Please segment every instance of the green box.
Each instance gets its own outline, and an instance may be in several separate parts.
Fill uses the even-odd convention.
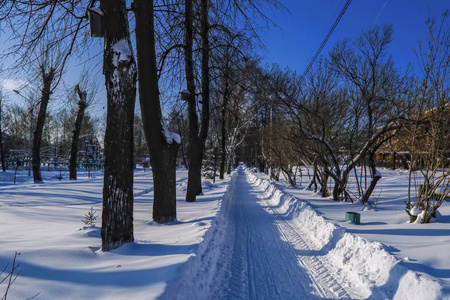
[[[345,219],[346,222],[350,221],[351,222],[354,224],[360,224],[360,214],[355,212],[346,212]]]

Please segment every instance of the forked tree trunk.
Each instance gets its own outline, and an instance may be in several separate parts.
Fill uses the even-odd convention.
[[[75,123],[75,127],[73,132],[71,144],[71,149],[69,161],[69,180],[77,180],[77,157],[78,149],[79,137],[81,130],[82,123],[85,110],[87,106],[86,99],[86,92],[81,92],[77,84],[76,88],[79,98],[77,115]]]
[[[368,188],[367,188],[362,197],[362,203],[365,207],[376,186],[378,182],[382,177],[380,173],[377,170],[375,164],[374,156],[374,152],[372,152],[369,157],[369,167],[371,168],[372,174],[372,178]]]
[[[33,179],[35,183],[43,182],[42,177],[40,170],[41,159],[40,158],[40,148],[43,130],[45,122],[46,112],[49,100],[51,93],[51,84],[53,80],[56,70],[51,66],[47,73],[45,64],[40,66],[43,86],[41,91],[40,106],[36,125],[35,129],[33,133],[32,154],[32,163]]]
[[[135,0],[133,3],[133,9],[136,19],[136,36],[139,82],[139,97],[144,131],[150,155],[154,184],[153,218],[155,222],[162,223],[170,222],[176,220],[176,160],[177,154],[180,144],[179,136],[168,132],[163,123],[160,103],[156,59],[154,25],[153,1],[141,0]]]
[[[126,0],[101,0],[101,8],[104,14],[105,35],[104,36],[105,42],[103,66],[107,96],[107,117],[104,144],[104,155],[105,159],[104,172],[102,224],[101,230],[102,246],[102,251],[109,251],[134,240],[133,231],[133,163],[134,131],[133,127],[136,90],[136,65],[132,51],[129,33]]]

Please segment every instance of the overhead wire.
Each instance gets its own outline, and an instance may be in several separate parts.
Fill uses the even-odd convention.
[[[312,67],[317,58],[325,46],[344,14],[352,1],[353,0],[347,0],[347,1],[344,6],[334,23],[332,27],[329,31],[318,50],[315,54],[312,60],[310,60],[310,61],[305,69],[305,70],[300,79],[300,81],[303,81],[305,77],[308,73]]]
[[[376,18],[373,23],[370,29],[372,29],[375,24],[380,16],[386,5],[388,1],[389,0],[386,0],[384,4]]]

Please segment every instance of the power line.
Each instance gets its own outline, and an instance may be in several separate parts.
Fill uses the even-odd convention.
[[[389,0],[386,0],[378,15],[372,25],[370,29],[372,29],[374,25],[377,21],[385,7],[388,1]]]
[[[313,58],[309,63],[299,81],[303,81],[305,77],[312,67],[315,61],[326,44],[337,26],[340,21],[342,17],[345,13],[352,0],[347,0],[347,1],[344,6],[334,23],[332,27],[323,41],[320,47],[316,53],[315,54]]]

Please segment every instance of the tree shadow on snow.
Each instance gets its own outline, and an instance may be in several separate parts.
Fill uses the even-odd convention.
[[[450,269],[443,269],[433,268],[433,267],[409,261],[410,262],[403,262],[404,265],[409,269],[413,271],[425,273],[430,275],[431,276],[441,278],[450,278]]]
[[[347,231],[352,233],[359,234],[378,234],[387,235],[410,236],[450,236],[450,229],[443,229],[413,228],[401,229],[397,228],[375,229],[369,229],[363,228],[365,229],[353,228],[347,228]]]
[[[130,243],[128,243],[116,249],[109,251],[110,253],[127,256],[164,256],[168,255],[191,254],[195,249],[198,244],[186,245],[177,245],[157,244],[149,242],[143,241],[137,241]]]
[[[87,270],[73,269],[57,269],[43,265],[39,265],[27,262],[19,261],[20,277],[35,278],[35,279],[80,284],[90,286],[106,286],[129,287],[134,287],[147,286],[154,283],[172,280],[183,263],[175,263],[162,267],[138,270],[127,270],[127,265],[125,264],[116,267],[112,265],[110,270],[106,271],[100,265],[98,270],[92,268]],[[0,257],[0,265],[8,263],[8,258]]]

